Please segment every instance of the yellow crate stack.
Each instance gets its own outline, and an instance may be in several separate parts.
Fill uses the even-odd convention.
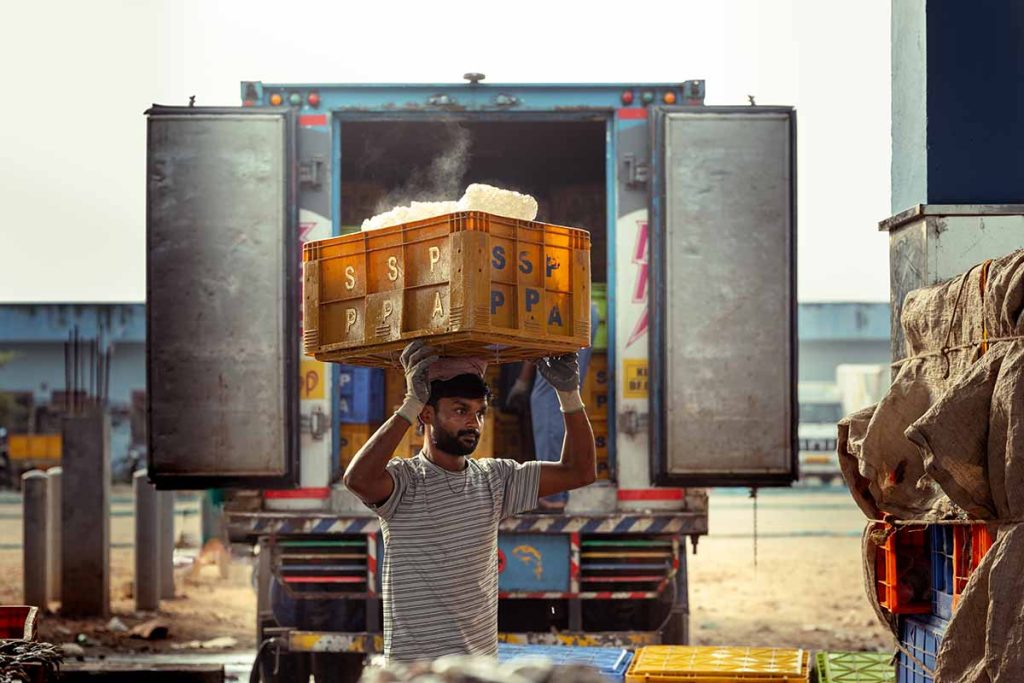
[[[625,683],[810,683],[810,652],[799,649],[739,647],[654,645],[638,649],[626,675]]]
[[[610,388],[608,368],[608,357],[606,352],[594,351],[591,356],[590,363],[581,394],[594,431],[597,460],[597,473],[599,479],[608,479],[610,475],[610,467],[608,457],[608,443],[609,433],[608,428],[609,392]]]
[[[339,427],[339,457],[342,468],[346,468],[360,448],[364,445],[372,434],[379,428],[379,424],[341,423]]]

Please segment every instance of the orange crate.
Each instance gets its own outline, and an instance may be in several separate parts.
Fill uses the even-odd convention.
[[[396,366],[402,349],[412,340],[425,339],[444,355],[482,357],[498,364],[574,351],[590,344],[590,240],[587,231],[535,222],[510,219],[480,212],[462,212],[382,229],[306,243],[303,248],[304,306],[304,344],[306,353],[320,360],[379,367]]]
[[[876,587],[879,604],[892,614],[927,614],[931,612],[931,569],[927,526],[923,525],[900,526],[876,549]],[[880,531],[885,529],[885,525],[879,524],[874,527]]]
[[[953,526],[953,608],[957,606],[961,595],[965,589],[970,577],[994,542],[994,536],[987,526],[980,524],[966,524]]]
[[[8,438],[8,455],[11,460],[60,460],[62,455],[62,434],[10,434]]]

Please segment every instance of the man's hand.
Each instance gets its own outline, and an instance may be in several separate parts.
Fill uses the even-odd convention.
[[[414,341],[408,345],[400,356],[400,360],[406,376],[407,391],[403,404],[396,413],[415,426],[417,418],[430,397],[430,384],[428,378],[429,367],[439,358],[436,350],[421,341]]]
[[[582,411],[584,407],[580,395],[580,372],[578,356],[577,352],[573,352],[559,356],[539,359],[536,363],[537,370],[556,390],[562,412],[567,413]]]
[[[558,391],[577,391],[580,387],[580,373],[578,353],[574,352],[554,357],[543,358],[536,361],[536,366],[541,375]]]

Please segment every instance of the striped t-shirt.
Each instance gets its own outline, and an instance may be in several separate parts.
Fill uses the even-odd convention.
[[[384,542],[382,577],[384,609],[384,653],[388,661],[408,662],[455,654],[497,655],[498,572],[497,536],[499,520],[537,507],[541,463],[533,462],[522,464],[506,459],[467,459],[467,467],[459,472],[450,472],[434,464],[421,453],[410,459],[392,459],[386,467],[395,484],[392,496],[375,509],[381,520]]]

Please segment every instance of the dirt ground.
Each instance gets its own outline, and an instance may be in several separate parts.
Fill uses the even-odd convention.
[[[892,638],[877,622],[864,595],[859,554],[863,517],[843,488],[810,488],[762,492],[758,501],[756,567],[752,501],[741,491],[716,490],[711,493],[710,535],[700,539],[697,555],[689,555],[692,643],[705,644],[800,647],[815,650],[889,650]],[[108,629],[106,619],[71,621],[50,614],[41,621],[41,637],[55,643],[71,643],[84,633],[87,654],[122,652],[178,653],[206,653],[201,644],[220,646],[217,650],[255,650],[255,594],[251,585],[252,558],[235,557],[228,578],[222,580],[215,566],[205,566],[195,578],[186,563],[195,550],[182,549],[176,576],[176,598],[163,601],[159,614],[136,614],[132,597],[133,535],[130,495],[124,490],[115,492],[112,523],[112,613],[129,628],[155,617],[167,623],[170,633],[166,640],[146,641]],[[21,603],[20,507],[11,493],[0,496],[0,605]],[[179,500],[176,532],[186,543],[198,537],[198,503]],[[226,636],[233,641],[208,642]]]

